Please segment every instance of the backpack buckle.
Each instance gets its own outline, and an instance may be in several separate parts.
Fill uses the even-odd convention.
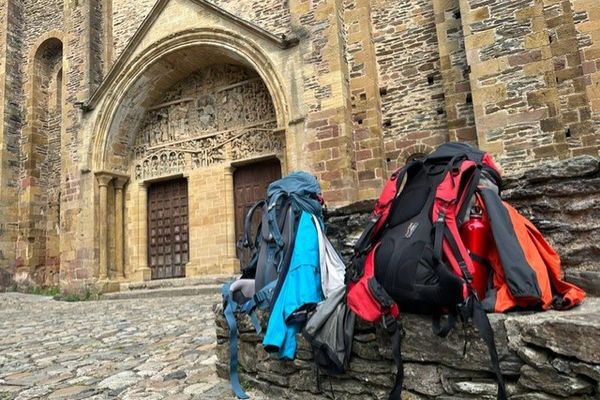
[[[393,334],[398,328],[398,322],[396,318],[394,318],[392,314],[388,312],[387,314],[382,315],[381,322],[382,327],[386,330],[389,335]]]

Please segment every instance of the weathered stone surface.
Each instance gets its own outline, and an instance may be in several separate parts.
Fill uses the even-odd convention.
[[[593,393],[594,389],[593,385],[588,381],[582,378],[566,376],[558,373],[557,371],[551,368],[536,369],[524,364],[519,380],[519,384],[532,389],[539,390],[564,397],[567,397],[578,394],[589,394]]]
[[[444,390],[442,386],[437,366],[433,365],[410,363],[404,363],[404,387],[414,392],[430,396],[438,396],[444,394]]]
[[[569,397],[573,399],[588,400],[597,395],[600,366],[586,357],[593,353],[590,346],[595,346],[594,338],[599,336],[593,330],[582,336],[578,333],[593,325],[600,312],[600,300],[590,297],[583,305],[569,311],[536,313],[492,314],[490,317],[510,398],[541,400]],[[403,342],[403,354],[405,374],[404,385],[407,398],[424,399],[495,399],[497,391],[494,375],[491,371],[487,349],[471,326],[467,328],[467,354],[463,357],[464,334],[459,325],[445,340],[431,334],[430,317],[402,314],[402,320],[406,335]],[[394,382],[395,372],[389,336],[360,320],[357,325],[353,345],[353,356],[348,370],[341,376],[322,376],[321,381],[325,392],[331,383],[335,393],[343,398],[386,398]],[[258,373],[246,375],[255,381],[278,389],[274,393],[283,393],[282,398],[301,399],[303,395],[321,397],[316,388],[314,365],[310,360],[310,352],[304,339],[299,339],[299,351],[294,362],[282,362],[265,355],[256,356]],[[228,354],[217,350],[220,362],[228,362]],[[591,336],[588,348],[583,348],[581,342]],[[259,352],[260,344],[249,342]]]
[[[464,336],[463,330],[458,327],[452,331],[448,337],[442,339],[431,332],[431,317],[408,315],[403,318],[403,325],[406,332],[406,336],[403,342],[403,356],[408,360],[424,362],[435,362],[455,368],[470,370],[491,370],[487,348],[482,340],[472,328],[467,329],[467,337]],[[495,339],[498,350],[501,367],[506,374],[517,374],[522,363],[514,352],[509,349],[504,322],[507,315],[495,314],[490,316],[490,321],[495,332]],[[466,339],[467,343],[467,353],[463,358],[463,350]]]
[[[600,161],[597,157],[587,156],[580,156],[564,161],[546,163],[528,170],[521,176],[517,177],[512,177],[506,182],[510,185],[522,183],[524,182],[535,183],[547,181],[551,179],[575,179],[594,175],[600,172]]]
[[[506,322],[509,332],[509,337],[517,343],[520,341],[551,350],[555,353],[576,358],[589,363],[600,364],[600,355],[598,351],[600,343],[600,302],[597,298],[589,298],[580,306],[569,312],[551,311],[539,314],[510,317]]]
[[[179,380],[187,378],[187,375],[185,371],[179,370],[178,370],[165,375],[164,380]]]

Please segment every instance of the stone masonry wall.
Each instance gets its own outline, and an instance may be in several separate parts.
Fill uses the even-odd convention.
[[[290,18],[288,0],[246,1],[222,0],[213,0],[211,2],[236,16],[251,22],[276,35],[289,34],[290,26]],[[138,0],[134,1],[124,0],[113,0],[113,40],[115,48],[115,59],[120,54],[143,21],[147,16],[157,0]]]
[[[448,140],[448,127],[444,99],[442,76],[440,70],[438,44],[433,6],[431,0],[413,0],[409,1],[389,0],[375,3],[372,10],[373,38],[375,44],[382,109],[384,144],[385,148],[384,155],[390,173],[405,162],[407,157],[415,153],[427,153],[435,146]]]
[[[269,0],[261,1],[253,0],[249,1],[227,0],[210,0],[211,2],[236,16],[253,23],[273,34],[278,35],[288,35],[290,31],[290,12],[288,0]]]
[[[22,104],[23,94],[22,80],[24,68],[21,62],[21,53],[24,47],[22,35],[22,3],[12,1],[3,1],[0,6],[1,23],[0,32],[4,41],[2,45],[2,66],[0,71],[2,86],[0,90],[0,107],[2,120],[0,130],[0,221],[0,287],[10,285],[16,266],[16,254],[15,245],[18,235],[18,184],[20,149],[20,134],[23,124]]]
[[[128,43],[131,38],[148,14],[157,0],[139,0],[135,1],[123,0],[113,0],[113,32],[114,54],[114,59],[116,59]]]
[[[462,24],[462,15],[460,9],[460,4],[458,0],[433,0],[433,6],[439,51],[439,61],[442,78],[446,116],[448,123],[449,138],[473,144],[477,143],[472,96],[469,78],[469,67],[467,61]]]
[[[552,311],[534,314],[492,314],[490,319],[509,398],[515,400],[596,399],[600,392],[600,357],[596,349],[600,346],[600,300],[591,298],[574,310],[563,312]],[[372,326],[358,322],[355,329],[350,367],[343,375],[333,377],[321,376],[323,393],[318,393],[312,353],[307,342],[299,335],[297,358],[292,361],[279,361],[276,357],[265,352],[261,343],[263,335],[256,335],[247,316],[238,316],[239,341],[238,354],[242,384],[256,386],[277,398],[309,400],[335,397],[349,400],[386,399],[394,381],[395,368],[388,335]],[[465,331],[458,325],[447,338],[442,339],[432,334],[430,317],[402,314],[401,319],[406,335],[403,341],[402,353],[404,362],[404,399],[416,400],[435,399],[441,400],[464,399],[495,400],[497,387],[490,369],[489,358],[485,345],[468,324]],[[214,307],[217,336],[217,373],[226,380],[229,376],[229,332],[222,314],[222,306],[218,304]],[[266,318],[261,316],[263,328],[266,328]],[[463,353],[465,342],[467,351]]]
[[[371,16],[372,12],[371,1],[367,0],[344,0],[345,43],[345,57],[349,67],[351,109],[354,147],[355,147],[354,159],[359,185],[358,199],[374,198],[380,189],[381,183],[386,170],[383,154],[381,100],[379,93],[379,84],[375,54]]]
[[[353,158],[354,150],[349,71],[345,50],[347,36],[343,4],[342,0],[326,0],[316,1],[294,0],[290,2],[292,31],[301,39],[299,44],[304,66],[302,73],[303,90],[302,97],[306,110],[306,117],[293,123],[303,124],[306,136],[301,139],[302,146],[297,150],[308,153],[311,164],[301,167],[310,169],[320,181],[323,191],[329,193],[332,204],[343,204],[355,201],[357,196],[356,169]]]
[[[598,131],[600,124],[600,77],[600,5],[594,0],[573,0],[569,2],[572,7],[572,9],[580,58],[583,81],[592,116],[593,130],[581,136],[581,148],[572,147],[572,154],[587,153],[597,151],[599,146]],[[580,113],[579,118],[583,117]]]

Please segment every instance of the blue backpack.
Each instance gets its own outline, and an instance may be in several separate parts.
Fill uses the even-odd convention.
[[[233,391],[239,399],[248,399],[247,395],[241,387],[237,370],[237,326],[235,313],[248,314],[257,333],[263,332],[256,314],[257,308],[269,312],[275,302],[285,280],[294,246],[297,227],[302,210],[314,214],[322,223],[323,215],[320,195],[321,189],[315,177],[305,172],[300,171],[291,174],[270,184],[267,191],[267,199],[256,202],[250,209],[245,218],[245,231],[242,245],[252,251],[251,261],[243,269],[241,278],[225,284],[222,289],[224,315],[229,328],[230,350],[230,379]],[[261,210],[261,220],[254,238],[251,237],[251,223],[254,215],[257,210]]]

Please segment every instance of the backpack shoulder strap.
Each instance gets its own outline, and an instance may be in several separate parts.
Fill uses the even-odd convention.
[[[384,226],[390,211],[393,201],[402,189],[402,184],[409,171],[413,169],[417,165],[422,165],[421,160],[415,160],[394,172],[390,177],[386,183],[379,198],[376,203],[374,210],[366,227],[357,241],[354,246],[354,253],[364,255],[372,248],[376,238]]]

